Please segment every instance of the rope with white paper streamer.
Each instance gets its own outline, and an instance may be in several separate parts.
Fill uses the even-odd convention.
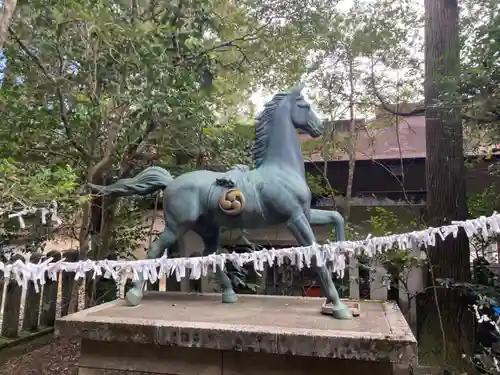
[[[40,212],[41,216],[41,221],[43,225],[47,225],[47,218],[56,223],[56,226],[59,227],[62,223],[62,219],[58,216],[57,211],[58,207],[57,202],[54,200],[49,203],[47,207],[40,208],[32,207],[27,207],[22,210],[8,215],[9,219],[18,217],[19,226],[22,230],[26,228],[26,224],[24,220],[24,217]]]
[[[203,276],[207,276],[209,269],[213,269],[217,266],[224,268],[228,260],[239,266],[248,263],[253,263],[256,271],[263,271],[265,263],[281,265],[287,257],[298,269],[311,266],[313,256],[316,256],[318,265],[322,265],[330,260],[333,264],[333,271],[338,273],[342,277],[346,265],[345,256],[362,253],[371,256],[390,248],[396,243],[401,250],[407,250],[422,246],[434,246],[436,241],[436,235],[443,239],[451,235],[456,238],[459,228],[463,228],[469,239],[474,235],[480,235],[486,239],[493,234],[500,234],[500,215],[495,213],[494,215],[466,221],[454,222],[450,225],[388,236],[367,238],[361,241],[348,241],[328,243],[322,245],[316,244],[304,247],[294,247],[283,249],[267,249],[245,253],[226,253],[197,257],[171,258],[163,257],[156,259],[137,260],[133,261],[119,260],[112,260],[67,262],[63,259],[53,263],[51,259],[46,259],[35,264],[18,260],[11,264],[0,263],[0,270],[4,272],[5,277],[14,277],[18,283],[26,285],[29,280],[34,281],[36,286],[44,284],[46,275],[53,280],[57,280],[58,272],[63,271],[75,272],[75,279],[84,278],[87,271],[93,272],[93,277],[102,276],[117,280],[126,273],[131,272],[134,280],[143,279],[153,283],[165,276],[176,275],[177,282],[186,277],[188,269],[190,279],[198,279]]]

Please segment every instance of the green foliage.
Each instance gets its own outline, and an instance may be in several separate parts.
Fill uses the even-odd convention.
[[[40,150],[43,156],[52,154],[63,145],[72,145],[67,155],[75,158],[75,167],[86,167],[79,161],[83,158],[99,159],[104,153],[108,141],[119,145],[112,152],[119,152],[143,131],[145,121],[153,116],[160,118],[168,125],[175,119],[185,123],[180,128],[185,131],[188,124],[204,124],[210,121],[208,109],[202,99],[203,95],[199,88],[202,71],[210,64],[201,37],[206,28],[202,24],[206,13],[201,3],[192,8],[192,12],[181,15],[174,22],[167,19],[177,6],[162,3],[163,9],[157,19],[150,19],[146,9],[137,10],[123,4],[101,1],[90,6],[84,1],[52,4],[49,12],[40,10],[44,2],[20,8],[22,22],[16,23],[13,28],[28,50],[37,50],[35,58],[24,59],[21,46],[12,40],[6,49],[7,65],[2,91],[5,106],[9,109],[8,123],[12,135],[24,141],[25,148]],[[175,37],[187,24],[189,38]],[[16,84],[18,77],[23,77],[23,85]],[[87,172],[81,168],[82,177]]]
[[[253,264],[247,264],[240,267],[234,264],[230,261],[227,261],[225,270],[231,282],[234,291],[239,294],[263,294],[265,290],[265,278],[258,272],[254,269]],[[241,243],[228,246],[226,246],[227,251],[239,253],[252,252],[258,249],[256,246],[249,243]],[[213,274],[213,281],[218,284],[220,283],[220,279]]]
[[[401,101],[409,98],[401,96],[405,92],[413,95],[415,91],[414,86],[420,76],[418,64],[413,51],[416,42],[414,29],[419,27],[418,5],[410,1],[373,0],[375,1],[355,1],[343,9],[330,9],[328,15],[332,21],[327,23],[318,38],[318,50],[312,63],[309,79],[316,88],[314,98],[321,111],[332,121],[345,118],[349,108],[349,103],[354,102],[357,115],[368,113],[373,110],[374,105],[377,101],[371,89],[374,77],[379,91],[396,88]],[[398,76],[398,80],[405,80],[404,88],[391,77],[394,70],[406,71],[405,76]],[[373,68],[377,72],[373,77]]]
[[[76,186],[92,177],[107,180],[125,171],[132,173],[151,163],[149,151],[154,151],[158,163],[178,174],[197,168],[226,168],[236,163],[252,165],[249,150],[254,133],[246,118],[253,114],[241,112],[241,106],[258,84],[265,83],[267,87],[286,87],[297,78],[304,66],[304,60],[313,45],[319,22],[314,20],[332,3],[317,1],[306,11],[298,12],[302,3],[284,4],[270,12],[264,2],[251,0],[238,4],[230,0],[214,0],[171,2],[163,1],[112,2],[108,0],[65,2],[37,0],[29,3],[19,3],[10,38],[3,51],[6,59],[0,91],[0,104],[3,116],[0,126],[0,160],[8,160],[2,182],[2,206],[12,207],[20,198],[34,204],[50,198],[69,197]],[[106,232],[134,244],[144,229],[131,222],[137,217],[131,215],[122,222],[119,210],[115,229]],[[117,236],[116,230],[123,231],[125,227],[133,228],[133,233]],[[96,177],[88,175],[97,164],[103,166]],[[84,201],[73,195],[72,215],[76,206]],[[117,238],[115,248],[129,248]],[[138,151],[127,153],[134,146]]]
[[[466,139],[466,152],[489,155],[492,151],[493,145],[498,144],[500,140],[500,134],[498,125],[500,121],[500,60],[498,54],[500,47],[500,2],[496,0],[465,0],[460,3],[461,25],[461,75],[459,91],[460,95],[459,99],[465,116],[464,135]],[[480,208],[475,206],[476,202],[468,200],[474,206],[468,209],[471,215],[480,215],[484,212],[490,212],[486,207]],[[489,172],[497,175],[499,171],[499,165],[496,161]]]
[[[234,113],[259,82],[273,82],[270,76],[283,78],[279,81],[283,87],[296,79],[307,49],[311,48],[319,22],[316,18],[331,4],[320,2],[305,12],[294,13],[302,4],[285,5],[278,11],[281,23],[272,22],[278,13],[271,13],[261,1],[249,1],[240,5],[224,0],[185,1],[181,3],[140,1],[136,3],[80,0],[72,3],[41,0],[18,6],[19,16],[12,26],[14,34],[7,44],[4,52],[7,60],[0,95],[0,101],[5,117],[0,129],[0,156],[12,156],[15,160],[54,165],[70,164],[83,181],[87,176],[87,168],[105,155],[110,147],[115,168],[122,150],[145,131],[146,122],[154,117],[159,124],[156,133],[148,135],[147,143],[154,144],[163,164],[186,166],[187,171],[200,152],[208,152],[214,160],[209,164],[228,165],[236,162],[250,164],[246,150],[249,142],[246,129],[240,132],[241,119],[221,116],[222,112]],[[292,69],[271,69],[281,64],[291,64]]]
[[[404,274],[405,270],[415,267],[419,267],[423,264],[423,260],[418,256],[412,254],[412,251],[399,249],[395,244],[392,248],[387,250],[383,253],[377,255],[375,261],[385,267],[392,280],[402,279],[404,284]],[[408,224],[405,225],[399,217],[394,212],[390,211],[383,207],[374,207],[368,210],[371,214],[369,222],[371,228],[370,233],[374,236],[386,236],[406,231]],[[370,260],[363,257],[362,263],[370,263]],[[415,220],[410,224],[416,228]]]
[[[222,168],[226,169],[236,164],[241,164],[253,167],[253,161],[251,153],[251,149],[255,135],[255,129],[251,123],[244,123],[240,121],[232,123],[227,123],[222,126],[202,129],[206,137],[205,141],[210,154],[209,160],[209,164],[217,168]]]
[[[325,197],[332,193],[330,190],[326,185],[324,177],[320,175],[309,173],[306,172],[306,179],[309,187],[313,196]]]
[[[493,321],[498,321],[498,316],[494,309],[498,307],[500,299],[500,279],[490,268],[490,263],[498,263],[494,260],[497,251],[494,245],[494,253],[492,257],[490,245],[498,242],[498,236],[485,239],[482,235],[475,235],[470,241],[471,251],[475,251],[476,256],[472,264],[472,280],[466,283],[448,279],[436,279],[438,285],[448,288],[453,288],[461,292],[464,301],[471,310],[473,305],[478,306],[480,315],[486,316]],[[475,339],[473,349],[473,356],[465,358],[486,373],[497,373],[496,369],[492,365],[491,359],[498,356],[491,348],[500,338],[494,326],[488,322],[478,321],[475,327]],[[495,185],[491,185],[482,192],[470,195],[468,199],[469,214],[473,219],[482,216],[488,216],[498,210],[499,196],[495,189]]]
[[[482,216],[489,216],[498,211],[499,209],[500,196],[496,191],[496,187],[494,183],[481,192],[469,195],[468,200],[468,207],[470,218],[476,218]],[[477,258],[484,258],[492,262],[491,251],[491,245],[499,241],[498,235],[487,238],[480,234],[476,234],[471,238],[470,243],[471,251],[475,252]]]
[[[471,344],[472,352],[470,356],[463,355],[463,358],[471,362],[478,373],[493,374],[498,373],[496,362],[498,362],[498,352],[494,349],[497,345],[500,339],[498,321],[498,306],[500,299],[500,281],[498,276],[489,269],[490,264],[485,258],[481,257],[474,260],[472,270],[472,278],[471,282],[464,283],[455,281],[450,279],[438,279],[437,284],[448,289],[452,288],[459,291],[462,296],[462,302],[468,306],[476,320],[474,326],[474,340]],[[474,305],[477,309],[478,317],[475,316]]]
[[[75,171],[68,165],[59,167],[49,168],[39,165],[26,166],[10,158],[0,160],[0,200],[3,205],[13,204],[19,207],[36,205],[42,203],[46,203],[52,199],[63,198],[74,192],[77,186]]]
[[[0,160],[0,246],[7,245],[22,232],[25,243],[37,244],[50,237],[52,233],[50,229],[42,226],[40,220],[40,211],[24,217],[28,227],[24,231],[20,228],[17,219],[7,219],[8,214],[30,208],[46,208],[52,199],[58,202],[58,216],[66,218],[74,213],[79,201],[73,198],[77,187],[76,176],[74,169],[67,165],[48,167],[36,164],[21,164],[10,157]]]
[[[355,241],[356,240],[360,240],[361,236],[359,232],[359,227],[356,225],[351,224],[351,222],[347,221],[345,224],[345,232],[346,240],[351,240]]]
[[[498,140],[498,131],[495,126],[500,122],[500,102],[499,98],[500,76],[500,65],[498,55],[500,48],[500,17],[498,0],[468,0],[462,2],[461,21],[462,55],[461,63],[462,67],[461,88],[461,93],[466,105],[466,113],[480,121],[472,119],[469,125],[473,126],[475,133],[484,131]]]
[[[469,196],[468,201],[468,205],[469,215],[474,218],[482,216],[489,216],[493,214],[493,212],[500,210],[500,194],[496,190],[496,186],[493,184],[481,192]]]
[[[56,197],[64,215],[72,216],[83,199],[76,196],[78,185],[87,180],[89,169],[110,155],[102,177],[118,176],[124,151],[139,139],[159,155],[158,163],[178,174],[197,168],[225,169],[234,164],[252,164],[250,150],[254,129],[251,125],[253,110],[246,99],[260,85],[269,90],[287,88],[304,72],[312,86],[310,93],[323,114],[334,120],[342,117],[348,99],[355,100],[358,112],[366,112],[373,108],[374,100],[371,84],[371,66],[376,66],[376,84],[385,95],[397,95],[401,102],[416,93],[413,83],[420,78],[412,50],[418,41],[413,32],[420,22],[415,2],[404,0],[355,1],[348,9],[340,8],[335,0],[314,0],[306,7],[299,1],[246,0],[239,3],[229,0],[112,2],[108,0],[64,2],[37,0],[19,3],[17,15],[12,25],[13,33],[3,49],[6,60],[0,92],[0,107],[3,115],[0,127],[0,210],[26,205],[38,205]],[[481,114],[496,114],[498,79],[498,0],[469,1],[461,3],[471,11],[463,13],[464,57],[463,93]],[[140,209],[128,218],[120,206],[113,235],[127,240],[112,246],[124,249],[131,248],[148,231],[139,224]],[[395,233],[398,223],[387,213],[377,211],[372,220],[373,233]],[[330,193],[319,177],[307,176],[314,195],[326,196]],[[307,151],[333,153],[338,147],[339,138],[328,138],[329,148],[317,142]],[[481,214],[494,205],[471,202],[471,215]],[[134,171],[142,168],[147,153],[140,151],[131,162]],[[406,85],[395,84],[394,75],[386,74],[403,67],[405,72],[397,77]],[[354,93],[349,87],[349,62],[353,62]],[[152,134],[145,131],[151,118],[158,124]],[[496,136],[498,129],[485,125],[486,131]],[[128,225],[134,232],[118,236]]]
[[[371,233],[375,236],[385,236],[393,234],[396,232],[400,223],[399,219],[395,213],[388,210],[383,207],[374,207],[367,210],[371,213],[370,221]]]
[[[144,208],[132,201],[122,201],[117,205],[119,206],[115,214],[114,221],[112,239],[108,249],[109,253],[118,255],[123,258],[135,259],[140,250],[146,251],[149,244],[149,240],[154,241],[160,233],[152,228],[150,222],[143,222],[144,214]],[[160,218],[156,218],[157,223]]]

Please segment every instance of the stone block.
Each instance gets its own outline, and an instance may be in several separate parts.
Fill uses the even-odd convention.
[[[120,300],[102,305],[59,319],[56,324],[56,333],[63,335],[67,332],[78,332],[82,339],[80,375],[143,374],[167,374],[171,375],[212,374],[278,374],[297,375],[312,371],[316,374],[342,375],[365,375],[368,370],[371,375],[390,375],[394,364],[402,366],[416,363],[416,341],[397,305],[391,302],[370,301],[360,302],[360,317],[350,321],[340,321],[320,313],[323,299],[315,298],[241,295],[237,304],[222,304],[220,294],[197,295],[184,293],[149,292],[139,306],[131,307]]]

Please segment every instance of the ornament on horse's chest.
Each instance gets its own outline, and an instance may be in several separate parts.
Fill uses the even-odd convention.
[[[224,214],[233,215],[238,215],[242,213],[244,209],[245,205],[245,199],[244,195],[240,190],[236,189],[229,189],[222,194],[219,199],[219,207]]]

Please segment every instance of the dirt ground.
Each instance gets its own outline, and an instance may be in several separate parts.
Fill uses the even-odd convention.
[[[2,350],[0,357],[0,375],[77,375],[78,371],[77,365],[80,349],[80,345],[79,340],[70,338],[55,338],[52,334],[33,342],[29,342],[22,347],[18,347]]]

